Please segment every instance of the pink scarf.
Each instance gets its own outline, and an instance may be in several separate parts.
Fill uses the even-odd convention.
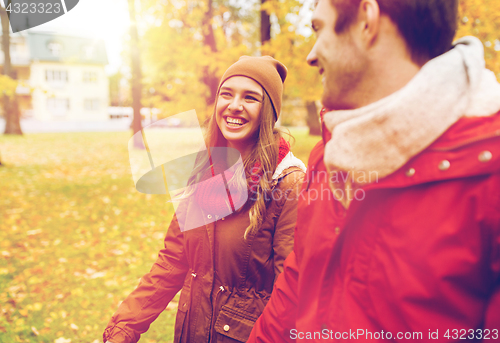
[[[221,197],[220,190],[225,188],[228,196],[232,212],[235,211],[234,203],[241,203],[241,201],[237,201],[245,195],[232,191],[231,194],[224,184],[221,178],[215,178],[214,176],[225,172],[228,168],[222,163],[216,163],[211,166],[211,168],[206,171],[202,178],[203,182],[198,184],[196,189],[195,196],[196,201],[205,212],[216,214],[227,213],[228,209],[225,199],[225,197]],[[258,188],[260,178],[263,174],[263,172],[260,161],[256,161],[250,172],[250,178],[248,186],[249,198],[257,192],[253,191]],[[281,137],[279,146],[278,165],[290,151],[290,144]],[[226,176],[233,177],[226,172]]]

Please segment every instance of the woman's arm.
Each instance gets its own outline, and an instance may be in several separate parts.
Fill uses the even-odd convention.
[[[292,250],[293,249],[294,233],[297,217],[297,206],[298,198],[304,177],[305,173],[300,170],[292,172],[284,177],[279,186],[280,192],[279,191],[280,196],[278,202],[280,205],[281,210],[277,222],[273,239],[274,261],[275,281],[280,273],[283,271],[283,263]]]
[[[138,341],[141,334],[147,331],[150,325],[159,315],[182,287],[188,268],[188,263],[184,252],[183,235],[179,228],[176,216],[174,216],[167,233],[164,243],[165,248],[160,251],[157,259],[150,272],[143,276],[138,286],[121,304],[111,319],[103,335],[104,343],[108,340],[114,343],[134,343]]]

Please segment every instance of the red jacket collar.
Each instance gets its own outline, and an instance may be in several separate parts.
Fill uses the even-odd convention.
[[[404,166],[392,174],[365,187],[364,189],[404,187],[427,182],[464,177],[483,175],[500,172],[500,112],[490,117],[484,117],[462,118],[452,126],[430,146],[407,162]],[[309,161],[309,168],[315,169],[319,162],[323,160],[324,145],[331,137],[331,133],[325,128],[322,115],[328,111],[324,108],[320,111],[323,133],[323,140],[318,143],[311,153]]]

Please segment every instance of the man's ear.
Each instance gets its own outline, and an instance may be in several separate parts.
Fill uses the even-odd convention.
[[[380,23],[380,9],[377,0],[362,0],[358,9],[358,27],[360,31],[358,31],[361,35],[360,37],[366,48],[370,47],[374,42],[379,33]]]

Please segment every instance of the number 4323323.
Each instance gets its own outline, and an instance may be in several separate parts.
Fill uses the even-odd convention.
[[[463,329],[449,329],[445,332],[444,337],[448,339],[476,339],[489,340],[487,339],[497,340],[499,337],[498,329],[467,329],[469,330]]]
[[[41,2],[37,3],[13,3],[15,4],[9,3],[6,9],[7,12],[18,14],[21,13],[27,13],[25,14],[32,13],[30,14],[39,13],[43,13],[47,14],[56,13],[56,14],[61,13],[62,9],[60,3],[46,3]]]

